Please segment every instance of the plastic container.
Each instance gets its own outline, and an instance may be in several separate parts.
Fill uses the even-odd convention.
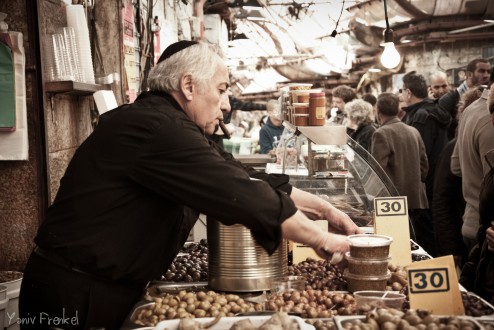
[[[293,103],[293,113],[296,114],[309,114],[309,104],[307,103]]]
[[[347,281],[348,285],[348,291],[352,293],[358,291],[365,291],[369,290],[374,291],[385,291],[386,287],[387,281],[391,276],[391,274],[388,270],[387,274],[379,276],[368,276],[358,275],[352,274],[346,269],[343,274]]]
[[[347,237],[350,247],[350,256],[354,258],[360,259],[373,260],[381,260],[387,258],[389,255],[389,248],[393,240],[390,236],[379,235],[359,234],[357,235],[351,235]]]
[[[326,98],[324,92],[317,93],[309,93],[309,126],[324,126],[326,119]]]
[[[348,251],[345,256],[348,261],[348,269],[350,273],[355,275],[374,276],[379,276],[386,275],[388,270],[389,261],[391,258],[387,258],[380,260],[369,260],[357,259],[350,256]]]
[[[355,298],[356,304],[357,309],[368,306],[372,308],[386,307],[393,308],[401,310],[405,301],[406,296],[404,294],[388,291],[357,291],[353,293]]]
[[[286,276],[273,279],[272,282],[270,291],[274,294],[280,294],[284,292],[297,291],[301,291],[305,290],[306,278],[302,276]]]
[[[297,126],[308,126],[309,122],[309,114],[295,114],[293,115],[294,119],[294,125]]]

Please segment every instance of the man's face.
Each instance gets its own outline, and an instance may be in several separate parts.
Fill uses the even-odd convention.
[[[433,97],[437,99],[446,94],[449,90],[449,85],[445,78],[439,77],[437,77],[431,80],[431,89]]]
[[[469,73],[467,74],[471,74],[471,82],[472,86],[485,85],[489,85],[490,65],[489,63],[477,63],[475,71],[473,73]]]
[[[342,98],[333,96],[332,101],[332,106],[338,108],[342,113],[344,110],[345,103]]]
[[[199,127],[203,128],[205,134],[211,135],[216,131],[219,121],[223,119],[223,112],[227,112],[231,110],[228,97],[229,83],[229,76],[226,66],[221,65],[213,77],[210,84],[204,93],[199,93],[196,88],[193,93],[193,97],[191,101],[187,106],[190,114],[189,116]]]

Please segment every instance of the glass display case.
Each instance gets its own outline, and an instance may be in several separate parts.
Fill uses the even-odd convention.
[[[278,151],[278,163],[268,164],[266,171],[270,173],[284,173],[289,175],[291,184],[300,189],[321,196],[346,213],[361,227],[373,226],[373,201],[375,197],[390,197],[399,195],[397,190],[389,178],[372,156],[363,148],[346,134],[346,126],[296,127],[287,123],[285,127],[285,136]]]

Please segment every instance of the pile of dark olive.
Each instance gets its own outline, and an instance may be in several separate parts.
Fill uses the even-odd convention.
[[[343,326],[344,329],[417,329],[477,329],[476,324],[469,320],[460,318],[455,316],[443,317],[438,317],[430,314],[430,312],[425,310],[410,310],[403,312],[395,309],[379,308],[368,313],[365,318],[361,319],[344,321]]]
[[[213,291],[188,292],[182,289],[177,295],[166,294],[160,297],[145,296],[146,301],[155,303],[137,310],[135,317],[132,321],[137,324],[148,326],[154,326],[159,322],[163,320],[175,319],[226,316],[233,316],[238,313],[243,313],[261,311],[265,308],[262,304],[256,304],[246,301],[236,294],[220,294]]]
[[[486,315],[490,315],[494,314],[494,310],[488,305],[476,296],[462,291],[462,299],[464,306],[465,310],[465,314],[469,316],[478,317]]]
[[[163,280],[177,282],[191,282],[208,281],[208,249],[206,240],[202,240],[198,243],[192,243],[182,248],[181,252],[185,254],[176,257],[163,277]]]
[[[338,315],[351,315],[355,314],[356,308],[356,304],[353,295],[346,293],[337,293],[326,290],[315,290],[309,289],[300,291],[289,291],[276,295],[269,295],[266,304],[266,310],[275,311],[280,311],[297,314],[304,318],[329,318]]]
[[[428,256],[429,255],[414,253],[412,253],[412,261],[415,262],[419,261],[428,260],[432,258]]]
[[[337,328],[336,324],[334,323],[333,319],[307,319],[305,322],[315,327],[316,330],[336,330]]]
[[[306,289],[337,291],[347,291],[347,283],[342,273],[339,268],[325,260],[316,260],[312,258],[307,258],[306,260],[297,264],[288,267],[288,275],[304,276],[306,279]]]
[[[412,241],[410,241],[411,250],[414,251],[414,250],[418,250],[420,248],[419,245],[418,245]]]

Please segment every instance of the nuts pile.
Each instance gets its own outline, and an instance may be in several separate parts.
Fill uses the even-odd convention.
[[[265,307],[261,304],[256,304],[245,301],[237,295],[233,294],[219,294],[213,291],[188,292],[182,289],[177,295],[166,294],[161,297],[157,297],[145,296],[144,298],[149,301],[155,303],[139,310],[133,322],[140,325],[150,326],[154,326],[162,320],[191,318],[214,317],[219,316],[233,316],[238,313],[261,311]]]
[[[306,323],[311,325],[315,327],[316,330],[337,330],[337,326],[336,325],[332,319],[322,320],[324,319],[308,319],[307,318]]]
[[[299,275],[306,277],[306,289],[338,291],[347,291],[347,283],[338,267],[329,263],[327,260],[316,260],[312,258],[307,258],[306,260],[295,265],[288,266],[288,275]]]
[[[345,329],[433,329],[477,329],[476,325],[471,321],[454,316],[444,317],[439,317],[431,315],[427,310],[410,310],[404,312],[394,309],[379,308],[367,314],[366,318],[344,322],[343,327]]]
[[[207,281],[208,277],[208,249],[206,240],[201,240],[200,243],[193,243],[184,247],[181,252],[188,254],[180,255],[176,257],[163,277],[163,280],[177,282],[192,282]]]
[[[337,315],[351,315],[355,314],[356,306],[353,295],[345,293],[334,293],[327,290],[310,290],[284,292],[278,295],[270,295],[266,303],[266,309],[273,311],[280,311],[299,314],[303,318],[328,318]]]

